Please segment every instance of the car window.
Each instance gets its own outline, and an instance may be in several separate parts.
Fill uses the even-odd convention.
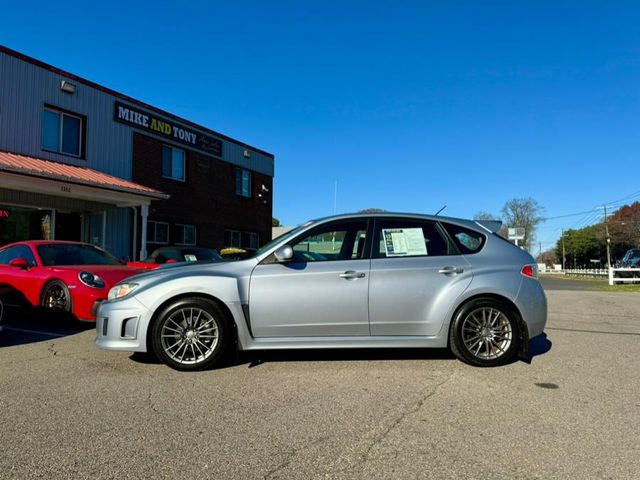
[[[483,234],[467,228],[452,224],[446,223],[442,223],[442,225],[447,232],[451,237],[459,251],[463,254],[473,254],[479,252],[485,244],[486,238]]]
[[[30,266],[36,266],[36,261],[32,251],[28,246],[24,245],[19,245],[11,247],[4,250],[0,251],[0,264],[8,265],[12,260],[19,258],[23,258],[27,261]]]
[[[365,258],[364,246],[366,239],[366,230],[367,224],[366,220],[356,221],[333,223],[320,227],[298,240],[294,240],[292,245],[294,252],[293,262],[309,262],[330,261]]]
[[[44,266],[83,265],[121,265],[120,261],[105,251],[91,245],[85,244],[57,243],[39,245],[36,247]]]
[[[377,221],[374,254],[375,258],[409,257],[426,256],[440,256],[453,253],[447,241],[434,222],[409,219],[390,219]]]

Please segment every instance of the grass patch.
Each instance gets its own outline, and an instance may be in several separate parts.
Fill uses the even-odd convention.
[[[603,285],[588,285],[590,290],[606,291],[621,292],[640,292],[640,284],[625,284],[627,285],[622,284],[612,285],[605,284]]]

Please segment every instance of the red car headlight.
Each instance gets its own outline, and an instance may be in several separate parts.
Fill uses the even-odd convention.
[[[78,274],[79,280],[88,287],[100,289],[105,287],[105,284],[101,277],[96,274],[87,271],[83,271]]]

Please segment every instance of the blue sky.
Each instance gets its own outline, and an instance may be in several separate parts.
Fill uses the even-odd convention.
[[[434,212],[447,204],[444,215],[470,217],[480,210],[498,213],[505,201],[515,197],[533,197],[544,207],[547,218],[584,211],[588,213],[543,222],[537,236],[545,248],[552,246],[563,228],[577,228],[599,220],[596,206],[640,199],[639,163],[640,137],[640,5],[636,2],[357,2],[341,1],[243,2],[65,2],[12,2],[2,7],[0,38],[2,44],[276,154],[274,214],[286,225],[333,213],[336,180],[338,213],[374,207],[397,211]]]

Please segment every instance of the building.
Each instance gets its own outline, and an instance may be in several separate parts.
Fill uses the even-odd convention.
[[[271,239],[271,228],[274,155],[7,48],[0,45],[0,245],[27,238],[78,240],[99,244],[116,255],[133,259],[143,258],[156,246],[171,244],[196,245],[220,248],[227,246],[255,248]]]

